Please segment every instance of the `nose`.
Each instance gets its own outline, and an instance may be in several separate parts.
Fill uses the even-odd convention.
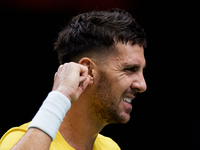
[[[146,91],[147,87],[147,85],[144,78],[143,74],[139,76],[138,77],[136,80],[134,80],[131,86],[132,89],[137,89],[137,92],[142,93]]]

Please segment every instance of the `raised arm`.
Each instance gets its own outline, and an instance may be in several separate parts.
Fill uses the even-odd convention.
[[[53,140],[66,113],[69,109],[72,103],[76,102],[81,94],[85,89],[90,81],[89,77],[87,77],[88,73],[88,68],[82,65],[74,63],[66,63],[60,66],[55,74],[53,87],[52,92],[50,92],[32,121],[27,132],[25,134],[11,150],[49,150],[50,145],[52,140]],[[53,110],[57,112],[57,114],[49,112]]]

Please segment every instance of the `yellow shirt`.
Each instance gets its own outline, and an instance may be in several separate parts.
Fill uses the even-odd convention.
[[[19,140],[25,134],[28,129],[28,127],[29,123],[27,123],[20,126],[21,127],[16,127],[12,128],[6,132],[0,140],[0,150],[10,150]],[[119,146],[110,138],[104,136],[100,134],[99,133],[94,144],[93,150],[120,150]],[[59,131],[58,131],[54,140],[54,141],[51,142],[50,149],[48,150],[75,150],[66,142],[62,136]]]

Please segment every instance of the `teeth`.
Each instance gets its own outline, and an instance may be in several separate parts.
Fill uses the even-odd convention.
[[[125,97],[123,100],[128,103],[131,103],[132,99]]]

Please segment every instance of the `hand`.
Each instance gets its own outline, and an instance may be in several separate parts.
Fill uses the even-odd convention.
[[[90,81],[90,79],[88,76],[88,68],[82,65],[75,63],[71,62],[69,63],[65,63],[64,65],[60,65],[57,72],[55,73],[54,80],[53,91],[58,91],[65,95],[71,102],[72,103],[76,102],[81,94],[86,88]]]

